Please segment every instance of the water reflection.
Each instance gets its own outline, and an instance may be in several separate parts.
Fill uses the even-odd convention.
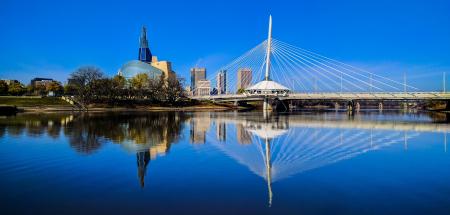
[[[429,118],[425,115],[415,115],[416,121],[396,119],[396,121],[392,121],[383,114],[383,119],[369,120],[374,117],[370,115],[360,115],[349,119],[343,114],[321,114],[319,118],[309,115],[280,115],[261,117],[253,114],[237,116],[232,113],[201,113],[194,116],[199,121],[215,125],[215,131],[206,126],[196,127],[191,127],[191,133],[201,130],[203,141],[212,144],[237,162],[247,167],[250,171],[264,179],[267,183],[268,197],[268,205],[271,206],[273,198],[272,183],[306,171],[322,167],[372,151],[381,149],[394,144],[404,144],[404,149],[408,150],[408,140],[416,137],[422,132],[444,132],[444,151],[446,151],[446,134],[450,129],[447,124],[434,124],[426,122],[435,118]],[[227,129],[227,123],[231,128]],[[195,139],[190,141],[195,143]]]
[[[448,119],[446,114],[432,114],[418,113],[403,115],[396,113],[369,113],[350,116],[344,113],[300,113],[262,117],[259,113],[240,113],[198,112],[194,113],[172,112],[163,113],[103,114],[46,114],[42,115],[26,114],[4,118],[0,122],[0,137],[8,136],[15,137],[27,136],[34,138],[45,136],[55,139],[66,138],[71,147],[78,153],[85,155],[92,155],[108,144],[118,144],[126,152],[136,154],[137,176],[140,186],[144,188],[146,175],[151,161],[168,153],[172,145],[182,139],[182,132],[185,125],[189,126],[189,142],[194,145],[212,146],[267,182],[267,202],[270,207],[274,198],[273,183],[304,172],[326,166],[370,152],[388,147],[394,144],[404,144],[404,150],[408,150],[408,141],[420,135],[421,132],[441,132],[443,136],[443,150],[447,151],[446,135],[450,128],[447,123]]]
[[[46,135],[54,139],[58,139],[63,131],[63,137],[67,137],[70,145],[73,149],[79,153],[89,155],[99,150],[104,145],[110,142],[114,144],[120,144],[127,152],[136,153],[139,184],[144,188],[144,180],[149,162],[159,156],[163,156],[169,151],[171,144],[178,141],[186,116],[182,113],[168,112],[170,113],[130,114],[116,114],[112,113],[104,114],[78,114],[74,115],[70,114],[63,115],[59,114],[46,114],[42,115],[26,114],[7,118],[0,122],[0,137],[6,134],[15,137],[19,137],[25,135],[32,137],[38,137]]]

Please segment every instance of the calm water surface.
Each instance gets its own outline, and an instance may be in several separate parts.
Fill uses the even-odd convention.
[[[450,154],[447,150],[447,134],[450,130],[448,116],[428,113],[362,112],[352,117],[340,112],[275,114],[264,117],[262,113],[221,113],[213,112],[179,113],[88,114],[25,114],[0,118],[0,214],[7,214],[450,214]]]

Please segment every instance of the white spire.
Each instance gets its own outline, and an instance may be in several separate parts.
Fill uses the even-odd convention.
[[[267,82],[270,78],[269,76],[270,66],[270,61],[272,37],[272,17],[270,14],[269,21],[269,26],[268,35],[267,44],[266,61],[265,79]]]

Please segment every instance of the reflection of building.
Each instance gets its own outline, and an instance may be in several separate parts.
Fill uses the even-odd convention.
[[[251,85],[252,79],[252,70],[248,68],[241,68],[238,70],[237,85],[237,90],[241,89],[245,89]]]
[[[194,91],[196,90],[198,81],[202,80],[206,80],[206,68],[191,68],[191,72],[190,70],[191,76],[191,90]]]
[[[241,144],[251,144],[252,142],[252,138],[250,132],[247,131],[242,124],[238,124],[236,125],[237,133],[237,141]]]
[[[226,126],[225,122],[220,122],[216,123],[216,134],[217,140],[222,141],[226,141]]]
[[[210,118],[209,113],[195,113],[193,118],[191,119],[190,132],[190,139],[191,143],[201,144],[205,143],[206,139],[206,133],[208,130],[210,126]]]
[[[142,152],[138,152],[136,153],[137,159],[138,175],[141,187],[144,187],[144,179],[146,174],[148,163],[149,165],[150,159],[150,154],[148,151],[144,151]]]
[[[196,85],[198,85],[197,86],[194,92],[195,94],[196,95],[201,96],[210,95],[211,89],[211,82],[208,80],[199,80]]]
[[[226,75],[227,74],[226,70],[221,70],[223,71],[219,71],[217,75],[216,82],[217,94],[226,94],[227,89],[226,80],[227,82]]]
[[[119,69],[118,74],[126,78],[126,79],[130,79],[138,74],[142,73],[146,73],[150,78],[154,79],[159,78],[163,73],[166,78],[176,75],[172,70],[171,62],[167,61],[158,61],[157,56],[153,56],[149,48],[147,37],[147,32],[145,27],[143,27],[141,32],[140,39],[140,43],[138,60],[133,60],[126,63]]]

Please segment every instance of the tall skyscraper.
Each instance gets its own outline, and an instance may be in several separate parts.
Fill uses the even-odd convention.
[[[252,81],[252,70],[249,68],[241,68],[238,70],[237,85],[237,90],[241,89],[245,89],[249,87]]]
[[[227,72],[226,70],[222,70],[218,72],[216,80],[216,84],[217,92],[219,95],[222,94],[226,94],[227,89],[227,85],[226,83],[227,79],[226,76]]]
[[[143,26],[141,31],[140,40],[139,55],[138,60],[143,61],[141,62],[151,63],[152,61],[152,54],[149,48],[148,43],[146,32],[146,28]]]
[[[198,81],[201,80],[206,80],[206,68],[191,68],[191,89],[194,93],[195,92],[197,85]]]

